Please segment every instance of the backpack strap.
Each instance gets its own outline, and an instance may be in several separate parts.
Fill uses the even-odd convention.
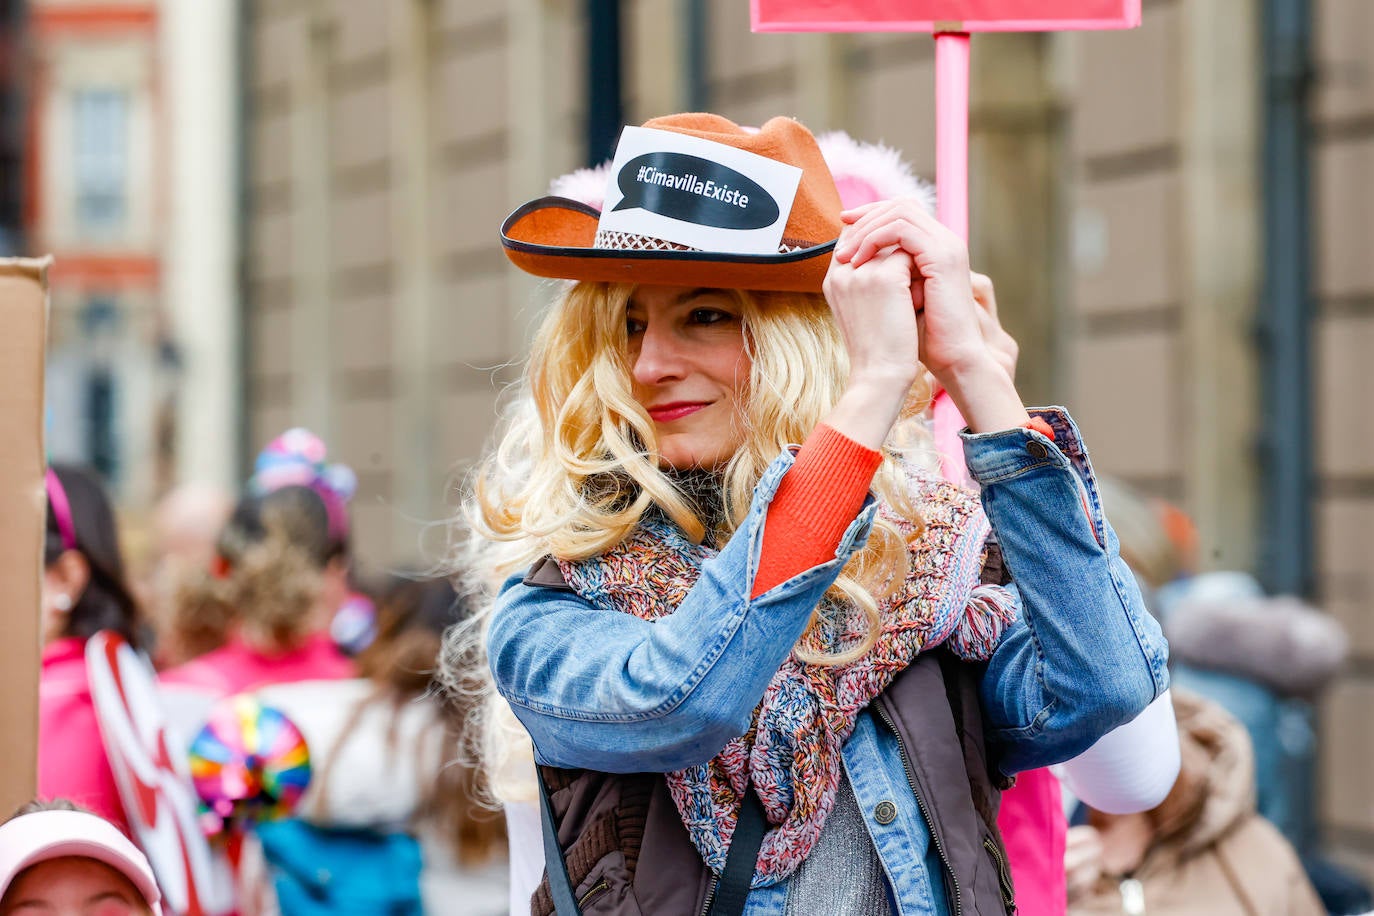
[[[766,818],[761,802],[751,784],[746,790],[724,869],[716,886],[715,894],[707,916],[740,916],[743,912],[754,873],[759,851],[767,826]]]
[[[557,916],[582,916],[557,836],[557,828],[553,818],[551,797],[546,780],[540,768],[535,767],[540,793],[542,831],[547,877]]]

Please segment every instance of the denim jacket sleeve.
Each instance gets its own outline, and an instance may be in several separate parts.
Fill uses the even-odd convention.
[[[850,557],[867,540],[877,508],[871,497],[843,536],[834,559],[805,571],[750,601],[767,509],[794,457],[787,451],[772,463],[758,484],[746,520],[717,556],[707,561],[695,586],[673,614],[653,622],[594,605],[571,592],[527,586],[512,577],[499,595],[488,637],[488,657],[497,688],[532,736],[540,763],[610,772],[666,772],[706,762],[733,738],[745,733],[765,688],[802,633],[812,611]]]
[[[980,688],[989,739],[999,755],[1001,769],[1008,774],[1068,760],[1092,745],[1100,736],[1137,715],[1168,687],[1167,646],[1156,620],[1146,612],[1135,578],[1120,557],[1118,539],[1105,518],[1087,454],[1074,422],[1061,407],[1030,411],[1046,420],[1055,432],[1054,440],[1026,428],[983,434],[963,433],[966,462],[973,477],[982,487],[982,500],[1010,571],[1021,612],[988,663]]]

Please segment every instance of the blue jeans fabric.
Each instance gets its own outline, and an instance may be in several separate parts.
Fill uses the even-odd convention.
[[[489,660],[497,688],[532,736],[540,764],[612,772],[667,772],[702,763],[746,730],[764,689],[806,626],[810,612],[870,531],[877,507],[871,497],[844,535],[833,558],[750,600],[768,506],[794,458],[786,451],[762,475],[745,522],[717,556],[705,562],[700,579],[675,613],[653,623],[587,602],[573,593],[526,586],[515,576],[502,589],[488,635]],[[1073,422],[1063,409],[1034,410],[1056,431],[1053,441],[1028,428],[964,436],[965,457],[1015,583],[1020,613],[985,666],[980,689],[989,746],[1007,775],[1069,759],[1145,708],[1168,684],[1166,643],[1118,552],[1117,539],[1104,517],[1086,451]],[[946,912],[943,877],[930,859],[932,844],[894,744],[864,711],[843,751],[844,763],[902,914]],[[747,914],[780,913],[785,903],[786,883],[751,893]],[[898,805],[899,817],[882,826],[871,814],[883,799]]]

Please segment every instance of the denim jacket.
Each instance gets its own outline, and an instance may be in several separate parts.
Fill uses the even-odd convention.
[[[513,577],[502,590],[489,632],[488,650],[496,685],[532,736],[540,764],[612,772],[667,772],[704,762],[746,729],[766,686],[805,628],[810,612],[870,531],[877,506],[871,499],[845,533],[834,558],[750,599],[768,507],[793,458],[785,452],[764,472],[745,522],[717,556],[705,563],[699,581],[675,613],[654,623],[588,603],[574,593],[530,587]],[[1070,759],[1145,708],[1167,685],[1166,644],[1118,553],[1117,539],[1103,516],[1086,451],[1071,418],[1060,408],[1037,411],[1056,431],[1053,441],[1030,429],[963,435],[966,459],[1012,576],[1020,613],[985,666],[979,688],[989,749],[1005,775]],[[875,720],[871,707],[861,714],[842,752],[845,770],[890,883],[895,913],[946,913],[950,907],[928,828],[908,785],[894,737]],[[789,881],[751,892],[746,914],[783,913]],[[881,822],[872,815],[882,801],[897,805],[896,818],[887,805]]]

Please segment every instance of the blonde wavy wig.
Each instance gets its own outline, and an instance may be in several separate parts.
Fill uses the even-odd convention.
[[[738,446],[733,457],[717,472],[724,512],[705,518],[697,502],[658,463],[653,422],[633,395],[625,316],[634,286],[581,283],[569,287],[550,310],[537,332],[522,383],[515,389],[494,448],[475,470],[457,530],[457,565],[461,587],[481,610],[446,642],[444,665],[450,687],[468,694],[469,707],[496,712],[481,727],[484,757],[497,798],[528,797],[526,778],[504,787],[502,774],[513,772],[529,750],[511,747],[519,724],[490,688],[483,644],[493,595],[502,581],[545,555],[577,560],[603,553],[624,539],[655,506],[695,541],[726,542],[747,513],[756,483],[782,450],[805,439],[843,394],[849,370],[848,356],[825,299],[819,294],[731,291],[740,310],[751,367],[735,422]],[[835,644],[816,631],[834,622],[816,613],[793,653],[802,663],[840,665],[864,656],[879,634],[878,603],[905,580],[908,568],[907,538],[889,520],[878,518],[866,546],[851,559],[828,594],[836,606],[856,609],[866,621],[866,635],[836,652],[818,648]],[[886,445],[872,491],[885,505],[923,530],[918,508],[909,498],[903,463],[929,464],[930,438],[923,421],[931,391],[923,373]],[[486,694],[487,703],[473,702],[472,691]]]

